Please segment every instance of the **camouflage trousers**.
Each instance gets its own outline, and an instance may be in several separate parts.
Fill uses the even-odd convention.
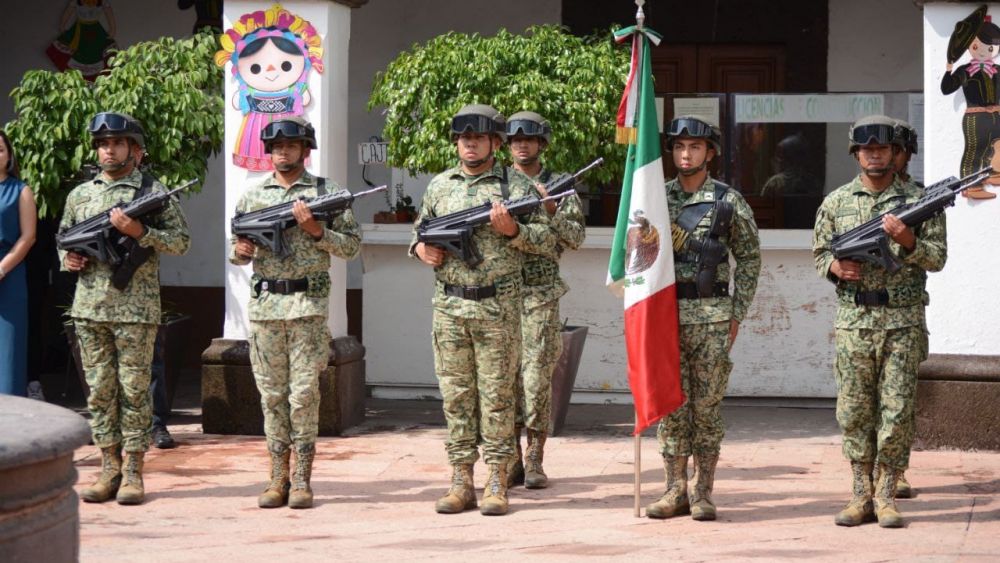
[[[516,424],[522,426],[544,433],[550,432],[552,392],[552,375],[562,350],[561,322],[559,316],[559,300],[554,300],[550,302],[523,312],[521,322],[522,345],[519,374],[516,383]]]
[[[436,310],[433,314],[433,342],[435,369],[443,399],[443,408],[448,428],[448,438],[445,445],[449,461],[452,465],[474,463],[478,458],[477,443],[482,442],[484,457],[487,463],[505,463],[514,455],[513,442],[515,410],[515,383],[520,352],[520,312],[519,308],[511,314],[495,320],[483,320],[458,317]]]
[[[850,461],[877,462],[902,470],[907,468],[915,429],[915,401],[918,365],[928,356],[928,335],[922,326],[887,330],[865,329],[836,329],[836,357],[834,369],[838,391],[836,416],[843,435],[843,453]]]
[[[152,415],[150,388],[151,370],[157,326],[153,324],[102,322],[74,318],[74,324],[80,350],[83,369],[90,391],[87,401],[94,444],[101,449],[119,444],[128,452],[142,452],[148,450]]]
[[[294,319],[282,320],[250,321],[250,359],[264,414],[264,428],[269,451],[281,452],[293,445],[297,451],[312,451],[318,434],[319,410],[320,404],[319,377],[322,370],[328,365],[330,352],[329,335],[325,316],[311,316]]]
[[[725,430],[721,412],[721,404],[728,382],[732,366],[728,349],[730,321],[712,323],[680,325],[680,350],[681,384],[687,400],[675,412],[660,421],[657,432],[661,455],[666,456],[715,455],[719,453]]]

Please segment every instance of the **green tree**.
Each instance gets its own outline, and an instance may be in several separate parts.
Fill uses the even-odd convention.
[[[503,29],[491,37],[450,32],[400,54],[383,72],[377,73],[367,110],[383,107],[386,118],[384,134],[389,143],[388,164],[408,170],[410,174],[439,172],[456,164],[455,150],[450,141],[450,119],[466,103],[487,103],[507,115],[524,110],[536,111],[548,119],[553,129],[552,144],[543,157],[547,167],[564,171],[576,170],[600,155],[605,158],[605,167],[592,173],[589,179],[604,182],[622,177],[625,149],[614,143],[616,113],[628,71],[630,50],[615,45],[609,33],[583,38],[572,35],[560,26],[548,25],[529,28],[524,35],[514,35]]]
[[[87,128],[90,118],[99,111],[116,111],[130,114],[140,120],[145,128],[146,152],[142,165],[167,185],[175,185],[192,178],[204,179],[209,157],[218,153],[223,142],[223,71],[212,62],[217,46],[214,35],[207,30],[186,39],[165,38],[136,44],[115,54],[109,62],[109,69],[92,83],[85,81],[78,71],[54,72],[35,70],[27,72],[12,93],[16,118],[4,126],[18,154],[22,177],[34,190],[41,218],[60,216],[68,190],[90,176],[80,168],[95,160]]]

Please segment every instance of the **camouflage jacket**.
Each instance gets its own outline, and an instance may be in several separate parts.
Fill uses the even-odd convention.
[[[695,299],[678,299],[680,324],[698,324],[734,320],[742,322],[755,295],[761,266],[760,242],[758,232],[751,209],[739,192],[730,188],[723,199],[733,204],[735,212],[728,233],[718,238],[735,261],[735,268],[732,274],[733,288],[730,296]],[[698,192],[686,193],[676,179],[666,182],[667,197],[672,225],[686,206],[715,200],[715,182],[709,177]],[[695,282],[698,266],[692,262],[680,262],[675,260],[675,277],[677,282]],[[691,236],[705,239],[710,228],[713,212],[709,212],[696,227]],[[730,265],[728,259],[720,263],[716,272],[716,281],[728,284],[730,280]]]
[[[523,297],[525,310],[544,305],[558,299],[568,291],[569,287],[560,275],[559,260],[564,250],[568,249],[575,250],[583,243],[585,236],[585,218],[583,212],[581,199],[576,194],[560,200],[555,213],[549,216],[550,225],[557,242],[550,252],[543,254],[529,254],[525,256]],[[537,175],[529,178],[534,182],[544,183],[543,178],[550,181],[559,176],[543,169]],[[512,167],[508,171],[515,172]]]
[[[470,268],[460,259],[450,254],[446,255],[443,264],[435,269],[436,283],[433,305],[441,311],[454,316],[482,319],[496,319],[521,309],[522,273],[525,253],[552,253],[555,246],[555,238],[546,213],[540,208],[535,213],[518,218],[519,233],[511,239],[499,233],[488,223],[475,228],[473,239],[484,260],[475,267]],[[501,180],[504,170],[500,164],[494,164],[493,168],[477,176],[469,176],[459,165],[434,177],[427,187],[415,225],[409,255],[416,257],[417,227],[423,218],[441,216],[479,205],[487,201],[499,202],[504,200],[501,193]],[[446,295],[443,288],[445,283],[466,286],[487,286],[492,284],[497,287],[497,296],[477,301]],[[516,199],[537,193],[533,184],[524,174],[508,172],[509,199]]]
[[[128,286],[122,292],[111,284],[113,271],[110,265],[91,259],[79,274],[70,315],[74,318],[105,322],[160,324],[159,253],[179,255],[186,253],[190,246],[190,236],[183,212],[178,202],[172,199],[164,210],[143,220],[147,232],[137,240],[140,246],[156,250],[149,259],[137,269]],[[60,231],[92,217],[112,207],[133,200],[141,188],[142,174],[134,169],[129,175],[114,181],[102,173],[93,180],[79,185],[68,194],[60,227]],[[161,183],[153,181],[152,191],[168,191]],[[64,264],[66,251],[59,251],[60,264]]]
[[[330,285],[329,271],[331,254],[346,260],[356,257],[360,249],[360,229],[349,208],[324,227],[323,237],[316,241],[296,224],[282,232],[291,252],[286,258],[280,258],[267,248],[256,246],[254,255],[250,260],[235,255],[236,237],[231,237],[229,261],[237,265],[245,265],[252,261],[254,274],[251,278],[251,297],[248,307],[250,321],[269,320],[285,320],[313,316],[327,316]],[[305,171],[302,176],[288,189],[278,183],[273,173],[246,191],[237,203],[236,212],[249,212],[304,197],[317,197],[317,177]],[[255,290],[260,279],[295,279],[308,278],[309,286],[306,291],[284,294]],[[340,189],[336,184],[327,180],[325,186],[327,192],[331,193]]]
[[[924,190],[913,184],[896,180],[882,192],[878,193],[865,188],[859,175],[851,182],[830,193],[824,200],[817,213],[813,242],[813,253],[818,273],[836,285],[838,304],[835,327],[848,329],[875,328],[891,329],[914,326],[925,327],[925,307],[930,300],[925,288],[927,271],[941,271],[947,258],[945,218],[943,214],[926,222],[914,230],[917,239],[914,251],[907,251],[889,238],[890,251],[905,263],[900,270],[890,275],[883,267],[866,262],[862,263],[862,282],[841,282],[829,270],[834,259],[830,248],[833,234],[845,232],[904,203],[914,202],[922,196]],[[883,307],[857,306],[852,299],[856,291],[878,290],[883,288],[888,289],[891,304]]]

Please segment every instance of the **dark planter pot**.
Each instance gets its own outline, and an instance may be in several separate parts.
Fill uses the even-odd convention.
[[[588,330],[586,326],[565,326],[562,332],[563,349],[552,376],[552,436],[560,435],[564,425],[582,354]]]
[[[179,378],[179,374],[183,358],[182,348],[185,342],[184,338],[187,327],[191,320],[191,316],[180,314],[165,314],[157,332],[153,363],[161,362],[165,375],[168,405],[171,409],[175,395]],[[86,381],[73,321],[65,321],[64,327],[82,389],[85,397],[89,396],[89,386]]]

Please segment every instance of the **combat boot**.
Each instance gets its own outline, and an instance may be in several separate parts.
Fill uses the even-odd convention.
[[[507,463],[501,463],[499,464],[489,464],[489,474],[484,489],[484,494],[480,510],[481,514],[486,515],[503,515],[508,512],[507,485]]]
[[[704,521],[715,520],[717,515],[716,508],[711,497],[714,485],[715,472],[719,457],[718,453],[710,455],[694,455],[695,481],[691,497],[691,515],[693,520]]]
[[[438,500],[435,507],[436,513],[449,514],[457,513],[477,507],[473,476],[473,464],[455,464],[453,468],[452,485],[447,494]]]
[[[312,469],[315,452],[315,445],[296,451],[296,457],[295,470],[292,476],[290,494],[288,500],[288,506],[293,509],[310,508],[313,506],[313,493],[310,485]]]
[[[529,428],[527,431],[527,451],[525,455],[525,469],[524,484],[527,489],[542,489],[547,487],[548,483],[548,479],[542,467],[544,448],[547,436],[545,432],[540,432]]]
[[[874,518],[872,472],[874,463],[869,462],[851,461],[852,479],[852,498],[848,505],[835,516],[835,524],[842,526],[857,526],[865,522],[871,522]]]
[[[895,498],[909,499],[914,497],[915,493],[913,489],[906,479],[904,472],[899,472],[897,480]]]
[[[655,502],[646,507],[646,515],[650,518],[664,519],[679,515],[690,514],[690,507],[687,487],[688,481],[687,470],[688,456],[664,456],[665,482],[665,493]]]
[[[144,463],[144,458],[145,452],[127,452],[127,461],[124,465],[123,476],[123,484],[118,491],[116,499],[119,504],[124,505],[137,505],[142,503],[144,499],[144,486],[142,474]]]
[[[121,448],[118,444],[101,449],[102,461],[102,468],[95,483],[81,491],[80,496],[85,502],[101,503],[108,500],[115,496],[119,489],[122,479],[121,471],[122,467],[122,459]]]
[[[508,487],[513,487],[517,485],[523,485],[525,481],[525,477],[523,457],[523,452],[520,441],[521,434],[523,426],[515,426],[515,442],[516,458],[512,459],[508,467]]]
[[[270,472],[270,481],[266,489],[258,498],[258,507],[263,508],[275,508],[283,506],[288,500],[290,485],[290,461],[291,451],[286,447],[279,452],[269,451],[271,465]]]
[[[875,484],[874,503],[875,514],[880,527],[887,528],[898,528],[903,527],[904,521],[895,504],[896,484],[898,478],[899,470],[883,464],[879,465],[879,481]]]

